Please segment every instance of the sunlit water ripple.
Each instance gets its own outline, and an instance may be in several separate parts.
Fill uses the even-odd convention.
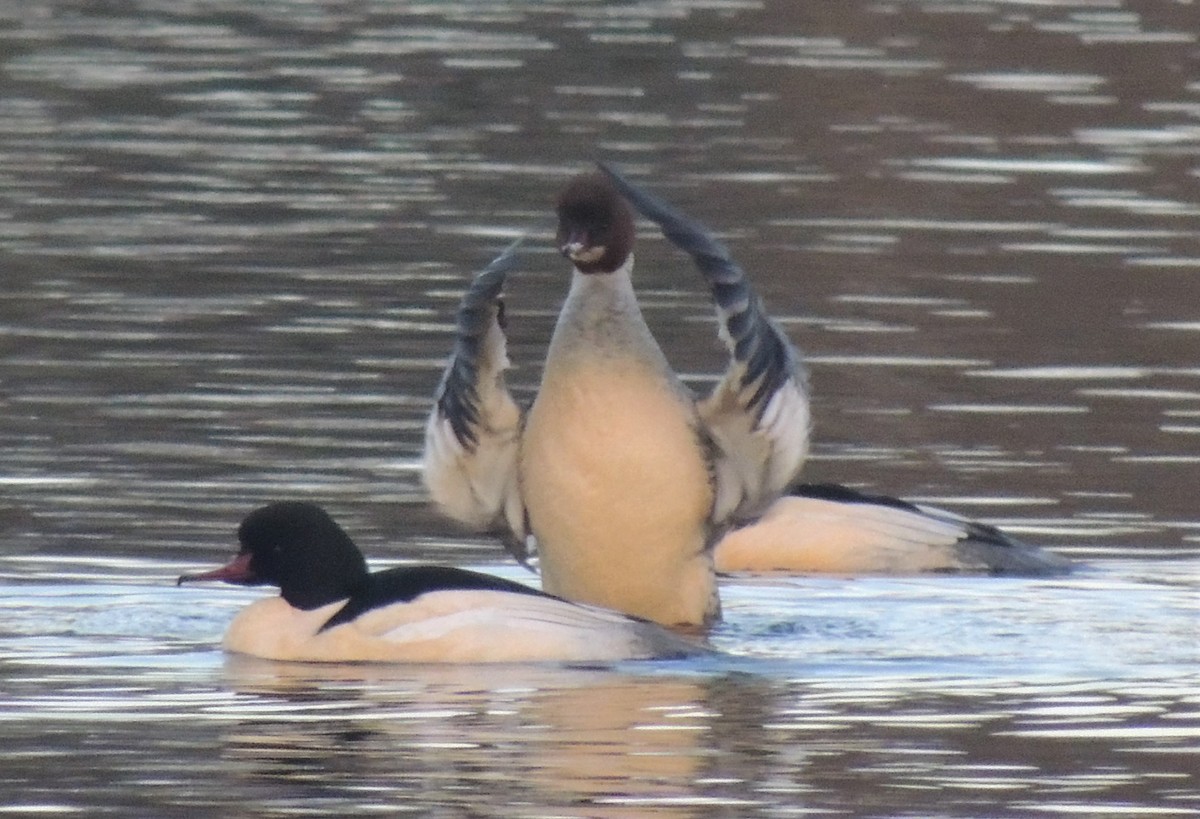
[[[101,804],[111,810],[228,810],[249,797],[265,812],[392,811],[409,804],[468,812],[484,794],[504,807],[534,803],[574,815],[618,815],[651,807],[689,815],[723,806],[776,812],[800,798],[816,812],[837,811],[852,791],[862,811],[935,811],[950,796],[961,810],[996,810],[997,797],[1013,811],[1089,812],[1100,806],[1176,805],[1180,816],[1196,809],[1195,760],[1200,751],[1199,676],[1196,672],[1196,562],[1115,561],[1069,578],[1043,581],[960,578],[732,580],[723,585],[727,621],[712,636],[718,657],[685,663],[631,663],[613,667],[503,666],[492,668],[286,665],[225,656],[215,647],[231,615],[263,591],[172,586],[186,564],[144,559],[111,560],[21,556],[2,561],[3,652],[6,682],[0,712],[8,742],[6,779],[21,795],[15,804],[55,814]],[[83,741],[89,762],[64,765],[67,782],[43,783],[38,765]],[[519,580],[522,569],[478,566]],[[500,807],[495,815],[522,815],[520,808]]]

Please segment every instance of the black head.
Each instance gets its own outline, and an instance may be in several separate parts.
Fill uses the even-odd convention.
[[[577,269],[584,273],[611,273],[625,263],[633,248],[635,232],[632,210],[607,178],[599,173],[589,173],[574,178],[561,193],[557,205],[558,227],[556,240],[561,253],[573,262]]]
[[[367,565],[360,551],[351,539],[320,506],[302,502],[279,502],[257,509],[244,519],[237,531],[241,549],[233,561],[221,569],[198,575],[185,575],[179,580],[218,580],[245,585],[275,585],[289,604],[302,609],[312,609],[350,596],[368,577]]]

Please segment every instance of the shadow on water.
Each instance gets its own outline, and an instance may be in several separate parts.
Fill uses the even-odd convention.
[[[3,811],[16,814],[243,815],[405,811],[432,815],[577,816],[1194,814],[1198,810],[1196,482],[1200,368],[1196,360],[1200,141],[1194,5],[1106,0],[805,4],[776,1],[389,3],[384,2],[62,1],[0,9],[0,609],[0,721],[4,722]],[[1066,580],[832,578],[729,582],[712,665],[637,665],[603,669],[282,667],[223,658],[214,648],[229,618],[254,592],[171,589],[175,574],[227,552],[236,520],[259,502],[293,496],[325,503],[374,557],[469,564],[525,580],[486,540],[465,537],[428,510],[417,465],[423,420],[449,344],[452,312],[468,276],[514,235],[542,226],[561,180],[602,155],[718,229],[813,368],[816,449],[805,475],[945,505],[1090,562],[1090,569]],[[687,265],[649,230],[639,245],[639,286],[648,319],[674,364],[701,389],[720,361],[707,301]],[[509,297],[515,391],[528,398],[564,287],[563,264],[536,240]]]

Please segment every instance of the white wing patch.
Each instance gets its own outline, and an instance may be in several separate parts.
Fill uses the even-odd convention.
[[[423,478],[433,500],[446,515],[475,530],[487,530],[503,522],[519,537],[524,537],[524,512],[517,479],[517,461],[521,424],[520,411],[505,390],[497,390],[491,401],[481,401],[481,417],[487,421],[476,428],[477,440],[472,447],[465,446],[457,437],[450,420],[435,408],[427,421],[423,459]]]
[[[792,379],[787,380],[768,401],[761,418],[756,420],[753,409],[742,404],[742,395],[746,390],[736,391],[739,373],[730,372],[722,381],[712,395],[699,404],[700,415],[717,448],[715,467],[716,495],[712,517],[717,522],[752,517],[778,497],[794,479],[808,454],[810,420],[808,394]]]
[[[792,482],[807,456],[810,418],[806,374],[798,353],[784,332],[770,320],[746,276],[725,247],[704,226],[628,180],[611,167],[601,164],[601,169],[636,210],[659,225],[665,237],[690,256],[710,288],[719,321],[718,334],[730,352],[730,366],[710,397],[699,404],[700,415],[716,448],[714,470],[716,489],[712,520],[718,524],[756,516]]]
[[[507,544],[511,548],[525,540],[525,514],[517,478],[517,458],[523,416],[507,388],[505,373],[510,367],[503,324],[504,316],[501,294],[507,272],[514,266],[517,240],[473,279],[457,310],[455,344],[426,426],[422,476],[433,500],[446,515],[478,531],[506,527],[514,534]]]

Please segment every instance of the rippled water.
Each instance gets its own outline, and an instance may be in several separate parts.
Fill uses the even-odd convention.
[[[1200,518],[1196,511],[1200,442],[1200,40],[1194,3],[1104,0],[801,3],[746,0],[428,3],[114,0],[0,6],[0,657],[0,813],[172,816],[403,813],[452,816],[1193,815],[1200,813]],[[293,667],[228,660],[214,646],[250,590],[172,588],[174,575],[226,557],[238,519],[263,500],[298,497],[325,503],[379,565],[412,560],[461,563],[528,580],[483,539],[467,538],[427,510],[418,475],[420,428],[450,340],[452,311],[466,278],[518,232],[541,234],[560,182],[598,156],[614,161],[720,231],[812,364],[816,452],[806,475],[946,505],[1088,562],[1085,572],[1052,581],[953,578],[736,580],[726,584],[718,661],[595,668],[425,668]],[[721,363],[701,282],[655,233],[639,249],[639,285],[650,321],[674,364],[701,384]],[[537,241],[509,299],[516,388],[528,396],[565,282],[562,261]]]

